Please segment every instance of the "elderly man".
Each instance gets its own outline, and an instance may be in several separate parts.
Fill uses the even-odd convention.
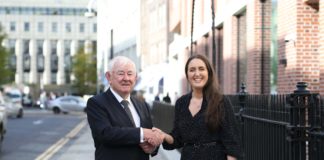
[[[123,56],[119,56],[111,60],[106,73],[106,77],[110,84],[110,88],[105,92],[90,98],[87,103],[87,113],[88,119],[95,145],[95,159],[98,160],[116,159],[121,160],[149,160],[149,155],[154,156],[157,152],[157,148],[162,142],[162,140],[156,132],[155,133],[150,129],[153,127],[149,108],[146,103],[131,96],[131,93],[135,84],[137,75],[134,62],[128,58]],[[149,140],[152,143],[148,143]]]

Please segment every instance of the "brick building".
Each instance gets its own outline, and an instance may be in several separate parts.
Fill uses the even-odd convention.
[[[314,92],[324,93],[324,10],[324,0],[251,0],[247,1],[235,0],[214,0],[214,7],[215,19],[212,18],[211,1],[206,0],[200,1],[194,1],[194,8],[192,0],[170,0],[169,4],[170,12],[170,30],[175,35],[169,47],[170,60],[176,57],[177,65],[184,67],[185,60],[192,54],[204,54],[208,56],[213,63],[223,90],[226,94],[238,92],[242,82],[246,83],[248,92],[256,94],[265,93],[289,93],[296,88],[296,83],[300,81],[304,81],[308,83],[308,89]],[[186,83],[180,93],[188,91]],[[214,23],[214,38],[211,28]],[[184,76],[180,81],[186,81]],[[215,48],[213,51],[213,37]]]

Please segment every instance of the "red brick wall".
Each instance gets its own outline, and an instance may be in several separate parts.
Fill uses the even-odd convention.
[[[233,47],[235,47],[235,45],[233,45],[233,37],[236,37],[232,34],[235,32],[233,26],[233,17],[227,17],[224,22],[223,31],[223,56],[224,68],[223,73],[224,79],[223,83],[224,89],[223,91],[225,94],[236,93],[236,71],[235,73],[236,65],[236,57],[234,52],[233,54]]]
[[[320,63],[320,80],[319,85],[320,83],[320,89],[319,91],[321,95],[324,95],[324,0],[320,0],[320,4],[319,21],[319,30],[320,28],[319,39],[320,37],[319,43]]]
[[[278,3],[278,15],[277,19],[278,25],[277,33],[278,43],[278,73],[277,89],[278,93],[290,93],[296,89],[297,82],[304,81],[309,84],[308,89],[314,92],[319,92],[324,95],[324,0],[320,0],[320,9],[317,11],[303,2],[303,0],[281,0],[276,2]],[[218,21],[215,25],[221,25],[223,29],[223,42],[222,46],[223,50],[223,85],[224,93],[228,94],[237,92],[236,80],[237,34],[235,15],[239,11],[246,7],[246,50],[248,59],[247,62],[247,89],[249,93],[256,94],[261,93],[261,54],[263,50],[264,61],[263,62],[264,72],[263,85],[264,89],[263,93],[270,93],[270,76],[271,70],[270,61],[270,46],[271,36],[270,29],[272,0],[266,0],[264,7],[265,11],[264,32],[264,37],[262,37],[261,2],[258,0],[247,1],[247,6],[237,7],[228,6],[228,4],[235,4],[228,2],[226,7],[231,8],[237,8],[236,13],[226,14],[215,14]],[[181,8],[181,23],[181,36],[185,39],[187,47],[183,49],[185,56],[184,62],[190,53],[190,49],[191,13],[192,1],[184,0],[180,0]],[[200,53],[205,53],[205,46],[208,41],[210,59],[212,62],[212,40],[211,31],[209,31],[207,40],[202,34],[197,40],[197,45],[196,50]],[[206,19],[202,20],[205,12],[198,12],[202,14],[201,19],[195,19],[195,21],[203,22],[208,20]],[[199,27],[196,27],[194,32],[199,32]],[[262,38],[264,39],[262,49]],[[218,22],[221,18],[222,22]],[[289,39],[286,43],[285,39]]]
[[[227,92],[232,93],[237,93],[237,62],[238,60],[237,51],[239,47],[238,44],[238,26],[237,17],[233,15],[232,19],[231,17],[232,22],[231,25],[232,25],[231,34],[231,58],[227,58],[227,61],[224,63],[227,64],[227,67],[230,67],[230,72],[227,72],[231,74],[231,83],[232,83],[230,88],[228,87],[226,88],[232,89]],[[228,24],[226,27],[225,25],[225,29],[229,29]],[[224,81],[228,81],[228,78],[227,80]],[[229,42],[228,40],[227,43]],[[229,85],[231,84],[226,84]]]
[[[296,83],[300,81],[304,81],[308,83],[309,87],[308,89],[314,92],[319,92],[319,54],[318,49],[319,45],[318,43],[319,39],[317,35],[318,35],[319,31],[318,18],[318,13],[312,8],[304,3],[303,4],[303,0],[295,0],[294,3],[286,1],[278,1],[278,40],[279,48],[278,52],[279,56],[278,57],[279,61],[285,59],[287,60],[287,65],[279,64],[278,71],[278,93],[291,93],[296,87]],[[287,39],[290,41],[285,41]]]
[[[271,7],[271,1],[266,1],[263,5],[264,21],[262,22],[262,2],[255,0],[257,1],[252,1],[248,3],[247,10],[247,54],[248,58],[247,81],[247,89],[249,93],[257,94],[264,93],[270,93],[270,37],[271,37],[270,33]],[[261,71],[262,65],[263,65],[263,79],[261,76]],[[263,63],[261,61],[261,54],[263,54]],[[262,31],[262,24],[263,22],[263,34]],[[263,90],[260,89],[263,85]],[[263,81],[263,83],[260,82]]]

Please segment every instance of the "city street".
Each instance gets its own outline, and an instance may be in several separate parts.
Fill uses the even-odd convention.
[[[11,160],[20,159],[23,157],[24,160],[32,160],[36,159],[51,146],[54,144],[67,134],[86,117],[84,113],[70,114],[66,114],[54,115],[52,112],[38,109],[29,110],[31,109],[25,109],[25,113],[23,118],[8,118],[7,127],[7,132],[5,135],[1,153],[0,154],[0,160]]]
[[[88,125],[85,125],[85,126],[76,137],[71,139],[69,143],[67,144],[54,155],[51,159],[52,160],[67,160],[72,159],[85,160],[89,160],[94,159],[94,148],[93,141],[91,136],[90,129]],[[169,151],[163,150],[161,146],[160,149],[157,155],[153,157],[151,157],[151,160],[176,160],[180,159],[180,153],[177,151]]]
[[[10,118],[8,120],[8,129],[0,156],[0,160],[12,160],[24,158],[24,160],[67,160],[71,159],[86,160],[94,159],[94,147],[89,126],[88,126],[85,113],[75,113],[55,115],[50,111],[35,109],[25,109],[25,114],[22,119]],[[157,156],[151,158],[151,160],[171,160],[180,159],[180,155],[178,151],[164,151],[161,146]]]

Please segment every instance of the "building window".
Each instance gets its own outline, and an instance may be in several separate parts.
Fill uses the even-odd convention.
[[[43,72],[44,70],[44,59],[43,50],[43,46],[44,40],[37,40],[36,42],[37,54],[36,52],[37,56],[37,68],[38,72]]]
[[[23,40],[23,44],[22,42],[23,46],[22,45],[23,53],[23,68],[24,72],[28,72],[30,71],[30,67],[31,61],[29,53],[29,40]]]
[[[57,23],[58,22],[53,22],[52,25],[52,32],[56,33],[58,28]]]
[[[6,7],[5,9],[5,13],[8,14],[10,14],[10,9]]]
[[[237,41],[237,82],[236,91],[238,92],[240,91],[240,87],[242,83],[246,83],[247,81],[247,60],[246,41],[246,13],[245,11],[239,15],[236,16],[237,23],[236,25],[237,31],[236,35]]]
[[[85,41],[83,40],[79,40],[78,42],[78,46],[81,47],[85,47]]]
[[[93,32],[96,33],[97,31],[97,24],[95,22],[93,25]]]
[[[80,33],[84,33],[85,29],[85,24],[84,23],[80,23],[79,27],[79,31]]]
[[[51,73],[51,84],[56,84],[56,78],[57,74],[55,73]]]
[[[10,27],[9,27],[11,32],[15,32],[16,30],[16,23],[14,22],[10,22]]]
[[[17,65],[16,61],[15,50],[15,46],[16,40],[14,39],[9,39],[9,52],[10,54],[9,65],[11,69],[16,70],[16,63]]]
[[[29,32],[30,30],[30,23],[28,22],[24,22],[24,30],[25,32]]]
[[[51,40],[50,44],[51,48],[51,58],[50,56],[51,62],[51,71],[52,73],[56,73],[58,70],[58,63],[57,48],[57,41],[55,40]],[[53,84],[55,84],[54,82]],[[56,78],[56,75],[55,76]]]
[[[223,54],[224,50],[223,52],[223,27],[219,27],[218,29],[217,27],[216,38],[216,55],[212,55],[215,56],[216,56],[216,62],[213,62],[213,64],[216,64],[216,70],[219,82],[221,85],[221,89],[224,90],[224,72]]]
[[[65,29],[67,33],[70,33],[71,31],[71,23],[66,23],[65,25]]]
[[[38,32],[43,32],[44,28],[44,23],[42,22],[38,22],[38,28],[37,26]]]
[[[16,40],[14,39],[9,39],[8,42],[9,40],[8,44],[9,42],[9,50],[10,54],[15,54],[15,44]]]
[[[210,58],[209,54],[210,56],[209,49],[209,34],[208,33],[204,35],[204,42],[205,40],[204,45],[204,51],[207,58],[208,56]]]
[[[71,82],[70,75],[72,64],[71,49],[71,41],[69,40],[65,40],[64,43],[64,68],[66,73],[65,78],[66,83],[70,83]]]

